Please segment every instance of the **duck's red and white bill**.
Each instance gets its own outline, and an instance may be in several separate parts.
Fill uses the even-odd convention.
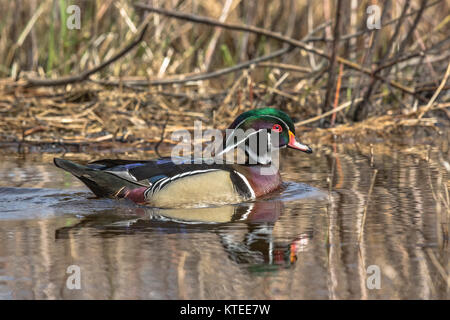
[[[307,153],[312,153],[312,149],[307,145],[301,143],[297,141],[294,134],[290,131],[289,132],[289,140],[288,147],[295,149],[300,150]]]

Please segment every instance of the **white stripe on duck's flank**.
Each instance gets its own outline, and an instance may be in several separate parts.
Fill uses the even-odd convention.
[[[256,197],[255,193],[248,180],[244,175],[236,171],[234,171],[242,180],[247,186],[251,194],[251,199],[255,199]]]

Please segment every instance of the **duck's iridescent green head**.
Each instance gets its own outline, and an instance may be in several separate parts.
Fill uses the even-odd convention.
[[[230,126],[229,129],[241,129],[245,131],[252,129],[256,131],[263,129],[266,129],[270,132],[276,131],[278,133],[279,137],[278,147],[288,147],[306,152],[307,153],[312,153],[312,148],[297,141],[295,137],[295,127],[291,118],[284,112],[278,109],[272,108],[262,108],[260,109],[253,109],[243,113],[236,118]]]

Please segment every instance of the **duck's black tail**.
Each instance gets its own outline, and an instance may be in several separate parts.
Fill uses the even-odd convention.
[[[58,158],[54,158],[54,164],[58,167],[63,169],[69,172],[79,179],[98,197],[116,197],[124,187],[136,187],[135,185],[124,179],[108,172],[106,172],[97,168],[78,164],[68,160]]]

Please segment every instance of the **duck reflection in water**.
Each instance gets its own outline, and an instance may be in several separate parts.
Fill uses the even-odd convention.
[[[85,216],[81,221],[74,225],[57,229],[55,235],[57,239],[65,239],[75,237],[81,229],[88,228],[95,229],[94,236],[109,237],[124,235],[162,233],[166,234],[181,233],[214,233],[218,235],[220,242],[230,259],[237,263],[246,265],[251,272],[258,272],[271,271],[292,266],[297,261],[298,253],[305,249],[312,236],[311,232],[300,233],[290,241],[277,239],[273,234],[274,226],[284,210],[284,202],[277,200],[261,201],[226,206],[191,209],[163,209],[143,207],[133,208],[129,211],[120,213],[108,210]]]

